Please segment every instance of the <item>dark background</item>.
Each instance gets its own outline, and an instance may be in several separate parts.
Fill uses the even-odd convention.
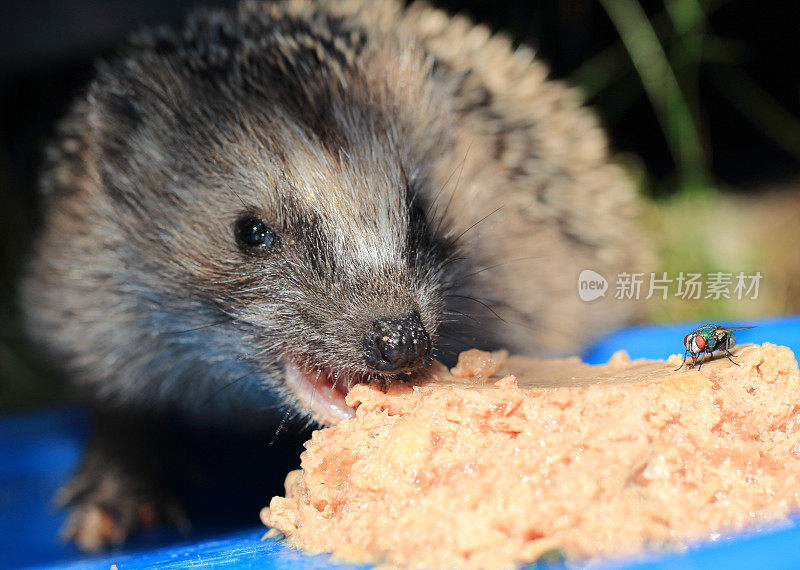
[[[24,0],[5,1],[0,19],[0,410],[61,398],[61,392],[40,355],[26,346],[18,330],[13,303],[14,283],[30,240],[37,234],[36,178],[41,149],[67,105],[92,74],[93,63],[109,51],[129,31],[145,24],[178,22],[185,11],[198,3],[190,0]],[[800,130],[795,128],[800,114],[800,35],[797,31],[799,8],[794,0],[754,2],[750,0],[672,1],[675,10],[701,6],[704,13],[702,24],[682,36],[671,22],[661,1],[633,2],[647,15],[673,63],[702,138],[701,175],[708,184],[729,193],[744,193],[756,197],[776,183],[792,183],[800,178]],[[615,150],[634,158],[642,174],[643,191],[655,200],[664,200],[687,191],[656,113],[642,86],[627,49],[607,13],[618,2],[610,0],[603,5],[586,0],[459,1],[440,0],[433,3],[451,12],[462,12],[533,46],[551,66],[552,75],[581,85],[609,130]],[[703,38],[698,52],[695,39]]]

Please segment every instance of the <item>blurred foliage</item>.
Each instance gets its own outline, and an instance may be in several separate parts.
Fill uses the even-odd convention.
[[[619,158],[640,181],[647,194],[656,196],[644,219],[659,252],[658,275],[665,271],[671,279],[682,273],[763,273],[758,299],[707,299],[689,300],[673,296],[664,301],[653,299],[646,305],[650,320],[744,319],[773,314],[800,313],[800,259],[794,251],[800,237],[800,182],[777,189],[737,194],[725,191],[712,172],[710,138],[705,120],[700,82],[713,86],[749,123],[796,160],[800,160],[800,119],[787,110],[742,69],[749,50],[744,42],[716,34],[708,21],[711,14],[728,4],[730,0],[665,0],[662,11],[649,16],[638,0],[599,0],[618,33],[619,40],[587,60],[570,74],[570,80],[582,89],[590,103],[605,91],[622,85],[625,96],[601,108],[607,122],[613,124],[637,101],[646,97],[653,109],[675,166],[674,175],[657,180],[638,159],[629,155]]]
[[[772,188],[755,196],[743,194],[725,194],[713,189],[701,194],[685,194],[650,206],[646,215],[646,223],[653,230],[660,256],[659,274],[665,271],[672,279],[682,272],[712,273],[719,272],[750,275],[760,272],[762,276],[757,299],[722,298],[717,300],[703,297],[695,301],[672,296],[665,301],[657,300],[647,301],[651,321],[670,321],[712,319],[746,319],[767,315],[800,314],[800,257],[796,252],[796,244],[800,242],[800,180],[791,185]]]
[[[710,162],[707,132],[704,123],[699,85],[702,78],[707,78],[749,122],[796,159],[800,161],[800,120],[785,109],[740,68],[748,49],[740,41],[720,36],[712,30],[708,20],[710,14],[727,4],[727,0],[665,0],[663,11],[650,17],[637,0],[599,0],[618,32],[620,40],[589,59],[571,74],[570,79],[583,90],[590,103],[600,93],[621,82],[626,84],[627,98],[612,109],[604,109],[606,120],[613,120],[641,97],[647,97],[655,112],[675,166],[675,178],[671,183],[673,192],[692,193],[711,191],[715,184]],[[638,76],[639,82],[629,82],[631,73]]]

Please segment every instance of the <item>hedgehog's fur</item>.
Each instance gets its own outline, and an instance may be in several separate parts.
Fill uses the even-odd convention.
[[[263,385],[283,393],[281,355],[291,353],[341,372],[365,371],[359,343],[365,324],[378,315],[417,310],[438,347],[501,346],[527,354],[574,354],[591,338],[632,318],[633,305],[606,300],[584,304],[575,291],[578,272],[588,267],[609,277],[640,269],[649,251],[635,226],[637,203],[632,183],[609,160],[606,140],[593,113],[582,108],[578,92],[546,78],[547,70],[526,47],[513,50],[509,39],[419,3],[404,10],[399,2],[293,0],[277,4],[245,2],[234,11],[199,10],[179,30],[159,29],[140,32],[106,64],[61,126],[59,142],[51,148],[45,177],[46,227],[22,294],[31,334],[50,348],[95,400],[124,410],[181,408],[209,421],[228,416],[248,417],[264,406]],[[268,220],[280,234],[281,248],[275,255],[249,256],[238,249],[230,228],[245,210]]]

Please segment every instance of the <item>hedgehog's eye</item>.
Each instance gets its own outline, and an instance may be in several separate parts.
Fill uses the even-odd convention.
[[[274,246],[276,239],[275,235],[263,221],[252,216],[245,216],[237,221],[235,227],[235,233],[238,243],[244,247],[249,248],[269,249]]]

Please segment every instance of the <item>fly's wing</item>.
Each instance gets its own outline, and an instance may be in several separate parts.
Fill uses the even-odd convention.
[[[734,327],[728,327],[718,326],[713,333],[716,340],[715,346],[715,350],[718,348],[727,350],[729,351],[732,347],[736,345],[736,337],[733,331],[745,330],[755,328],[754,326]]]

